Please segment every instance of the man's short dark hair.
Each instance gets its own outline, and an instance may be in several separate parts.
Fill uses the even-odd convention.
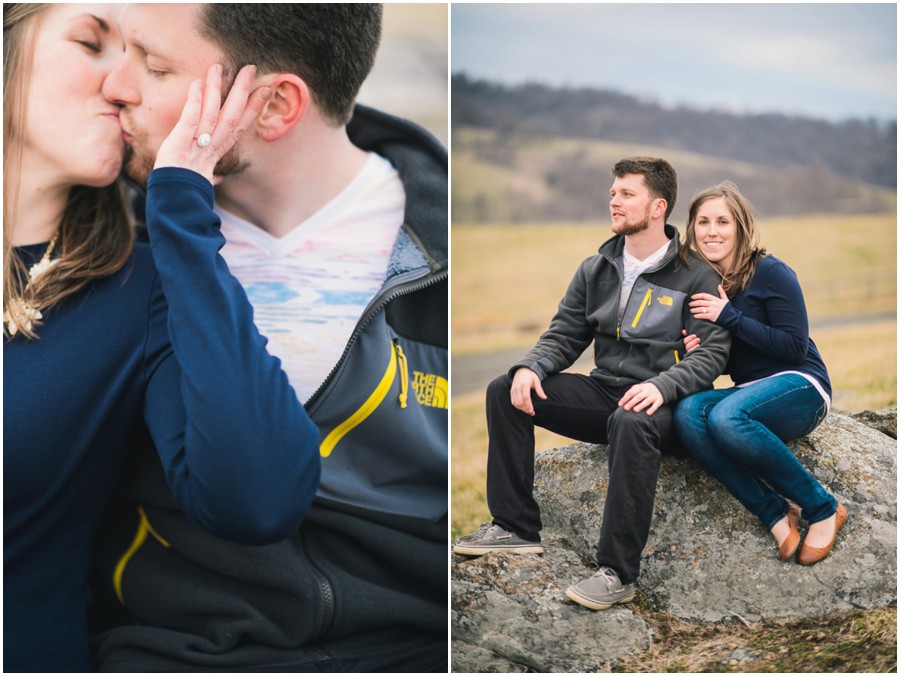
[[[349,121],[355,99],[362,84],[372,68],[380,41],[383,8],[381,4],[211,3],[205,7],[200,29],[203,35],[218,45],[224,53],[232,78],[243,65],[255,64],[260,73],[286,72],[296,74],[304,80],[310,89],[313,100],[328,118],[340,125]]]
[[[638,174],[643,175],[652,197],[665,199],[667,203],[665,217],[667,221],[674,208],[677,196],[677,175],[671,164],[661,158],[645,157],[634,157],[620,160],[612,169],[611,173],[613,177],[621,177],[627,174]]]

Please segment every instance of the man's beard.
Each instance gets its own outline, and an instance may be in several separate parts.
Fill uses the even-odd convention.
[[[619,226],[619,229],[613,228],[614,232],[618,235],[628,236],[633,235],[648,229],[650,222],[650,206],[648,205],[642,220],[635,222],[626,222]]]
[[[124,164],[125,173],[142,187],[146,189],[147,183],[155,163],[155,156],[138,153],[132,145],[126,145]],[[238,174],[248,168],[249,163],[242,161],[237,148],[234,147],[220,159],[215,168],[215,175],[221,177]]]
[[[139,155],[135,152],[134,147],[130,145],[126,145],[124,164],[124,168],[125,172],[128,176],[146,190],[149,173],[152,172],[155,159]]]

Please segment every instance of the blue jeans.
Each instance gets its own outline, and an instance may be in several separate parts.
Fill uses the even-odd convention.
[[[676,430],[689,455],[706,471],[717,479],[752,513],[769,529],[787,514],[788,505],[785,497],[796,503],[809,523],[820,522],[836,512],[837,502],[797,459],[784,442],[807,435],[819,425],[826,415],[826,405],[818,391],[808,380],[796,374],[785,374],[744,387],[706,391],[691,395],[677,404],[675,418]]]

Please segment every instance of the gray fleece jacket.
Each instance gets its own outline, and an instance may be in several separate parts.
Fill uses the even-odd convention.
[[[666,404],[708,388],[725,367],[731,342],[729,332],[711,322],[695,319],[689,309],[690,296],[701,291],[716,295],[720,279],[711,265],[691,254],[689,268],[679,261],[679,236],[676,228],[666,224],[665,231],[670,240],[669,248],[660,263],[641,274],[632,288],[621,323],[617,318],[623,277],[624,236],[616,235],[604,243],[597,254],[584,260],[576,272],[547,330],[532,349],[509,372],[510,378],[517,368],[526,367],[535,371],[542,380],[571,366],[593,340],[595,367],[590,374],[613,387],[627,386],[641,382],[651,382],[660,390]],[[702,339],[699,348],[685,354],[682,328]]]

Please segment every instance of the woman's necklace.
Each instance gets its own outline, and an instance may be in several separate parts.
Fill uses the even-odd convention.
[[[30,306],[21,298],[11,298],[3,320],[11,337],[15,335],[21,327],[29,332],[33,327],[34,322],[43,318],[42,312]],[[59,230],[57,229],[40,260],[29,268],[29,280],[23,291],[23,295],[27,295],[27,291],[31,284],[56,262],[50,259],[59,235]]]

